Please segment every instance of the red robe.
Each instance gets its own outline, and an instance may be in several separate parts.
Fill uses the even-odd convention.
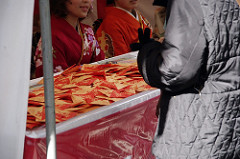
[[[83,37],[66,21],[62,18],[59,18],[52,16],[51,19],[52,42],[53,50],[53,66],[54,72],[58,72],[63,70],[75,64],[84,64],[94,62],[105,59],[104,53],[101,49],[97,42],[92,29],[90,26],[80,23],[80,27],[82,32]],[[42,54],[41,43],[41,39],[40,39],[34,58],[36,66],[36,77],[40,77],[43,75]],[[82,55],[82,60],[81,58]]]
[[[138,21],[135,17],[131,15],[126,11],[122,9],[114,7],[106,7],[106,13],[102,23],[98,29],[96,33],[96,36],[98,41],[106,56],[106,57],[110,57],[119,55],[130,52],[131,51],[130,44],[139,42],[138,41],[138,29],[141,28],[146,29],[144,28],[149,27],[149,22],[142,16],[137,12],[138,16],[139,16],[139,20]]]

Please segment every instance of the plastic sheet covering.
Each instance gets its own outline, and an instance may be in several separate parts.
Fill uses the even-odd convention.
[[[56,124],[57,144],[57,158],[60,159],[136,159],[155,159],[151,152],[151,147],[157,124],[157,118],[155,115],[156,106],[160,95],[160,90],[156,89],[142,92],[113,103],[107,106],[104,106],[83,114],[77,116],[66,121]],[[36,129],[26,131],[24,154],[24,159],[46,159],[46,130],[43,126]],[[102,61],[96,62],[96,64],[102,64],[107,62],[118,63],[119,61],[127,63],[136,61],[137,52],[130,52],[130,53],[107,59]],[[30,87],[35,87],[41,78],[30,81]]]
[[[89,119],[93,118],[101,114],[105,114],[111,110],[114,112],[114,109],[118,108],[115,113],[105,116],[91,122],[87,123],[83,116],[73,120],[57,124],[57,155],[58,159],[101,159],[99,158],[108,159],[155,159],[151,152],[151,146],[157,124],[157,118],[155,115],[156,106],[159,98],[159,92],[156,90],[127,98],[122,100],[114,106],[114,105],[106,106],[101,112],[101,108],[85,116]],[[26,136],[25,140],[24,159],[46,159],[46,139],[40,129],[40,131],[31,132]],[[68,125],[59,132],[60,127],[59,124]],[[42,139],[38,137],[42,135]]]

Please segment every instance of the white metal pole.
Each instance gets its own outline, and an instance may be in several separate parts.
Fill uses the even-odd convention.
[[[49,0],[39,0],[40,14],[41,33],[42,41],[43,63],[44,85],[45,110],[46,118],[46,135],[47,147],[46,151],[47,155],[47,159],[55,159],[57,158],[56,149],[56,132],[55,113],[54,92],[53,70],[53,66],[52,45],[51,31],[50,12],[50,7]]]

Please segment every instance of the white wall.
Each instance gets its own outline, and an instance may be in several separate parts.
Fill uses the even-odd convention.
[[[23,158],[23,152],[26,122],[27,107],[30,71],[31,42],[32,35],[33,1],[34,0],[1,0],[0,11],[0,81],[0,159],[16,159]]]

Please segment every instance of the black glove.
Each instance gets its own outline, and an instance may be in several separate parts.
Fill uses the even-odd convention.
[[[140,43],[141,46],[139,50],[137,58],[138,68],[140,73],[143,77],[146,83],[154,87],[160,88],[161,75],[158,69],[158,64],[161,63],[162,63],[162,58],[160,53],[164,46],[160,42],[153,40],[155,39],[150,39],[150,34],[149,30],[147,30],[145,29],[144,35],[143,33],[140,29],[139,31]]]
[[[151,32],[149,28],[147,28],[144,30],[144,34],[143,31],[143,30],[144,29],[140,28],[138,30],[139,43],[136,43],[130,44],[130,47],[132,51],[136,51],[141,49],[143,45],[149,42],[154,41],[154,39],[151,39],[150,36],[150,32]]]

